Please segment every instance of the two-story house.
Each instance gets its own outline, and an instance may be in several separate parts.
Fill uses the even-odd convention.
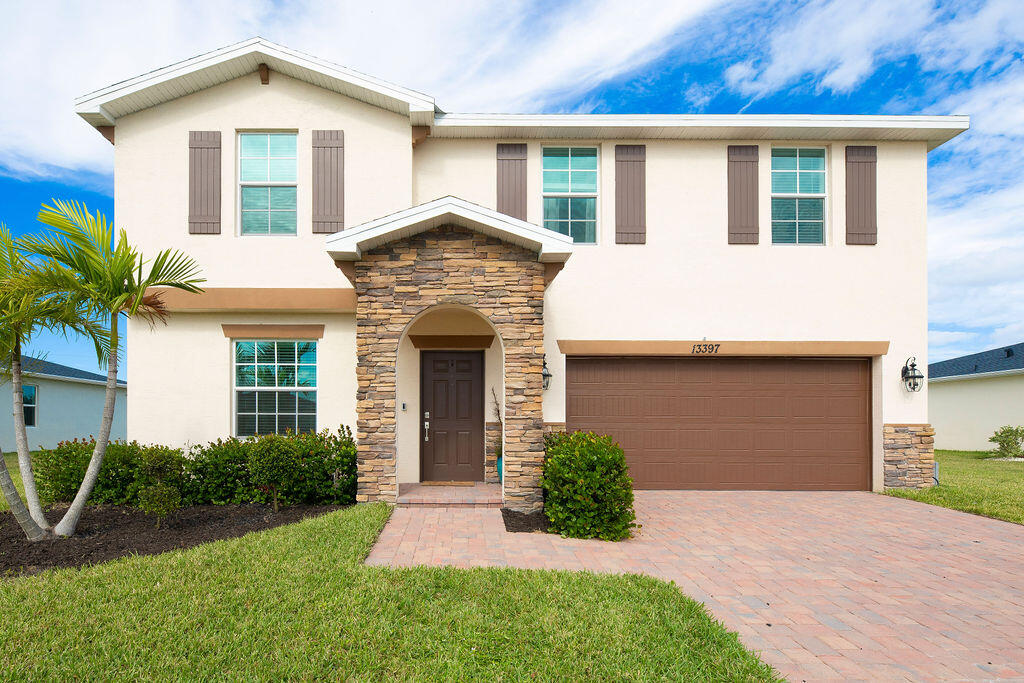
[[[128,438],[179,445],[225,437],[354,425],[359,445],[359,500],[394,500],[400,484],[436,481],[501,481],[505,505],[526,510],[540,505],[539,475],[546,429],[583,429],[610,434],[622,444],[637,488],[764,489],[873,489],[930,482],[932,450],[925,392],[908,391],[901,374],[908,357],[926,364],[926,154],[969,127],[961,116],[533,115],[444,113],[432,98],[257,38],[124,81],[78,99],[77,112],[115,144],[115,219],[146,253],[173,246],[196,258],[207,279],[205,294],[164,293],[173,314],[166,326],[128,325]]]

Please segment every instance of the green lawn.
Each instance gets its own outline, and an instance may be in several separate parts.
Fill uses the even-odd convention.
[[[18,465],[17,453],[4,453],[5,462],[14,483],[20,494],[24,496],[23,486]],[[4,511],[8,510],[8,506],[2,494],[0,494],[0,511]]]
[[[940,485],[920,491],[886,490],[888,494],[999,519],[1024,524],[1024,462],[997,461],[987,457],[987,452],[945,451],[936,451],[936,458],[940,465]]]
[[[564,679],[568,678],[770,680],[773,671],[673,585],[647,577],[504,569],[374,568],[360,564],[390,514],[387,505],[362,505],[290,526],[156,556],[127,558],[81,570],[65,570],[0,581],[0,671],[9,679],[162,679],[195,678],[260,679]]]

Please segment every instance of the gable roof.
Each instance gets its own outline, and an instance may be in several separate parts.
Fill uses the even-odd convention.
[[[80,97],[75,102],[76,112],[96,128],[114,125],[117,118],[256,72],[260,63],[266,63],[271,70],[409,117],[411,125],[430,127],[430,137],[452,138],[555,139],[613,139],[617,138],[725,140],[834,140],[923,141],[930,151],[969,128],[969,116],[737,115],[690,114],[646,115],[622,114],[503,114],[446,113],[437,107],[433,97],[256,37],[125,80]]]
[[[260,63],[266,63],[271,70],[394,112],[409,116],[413,125],[429,125],[433,120],[435,106],[433,99],[429,96],[294,50],[259,37],[251,39],[209,52],[109,86],[77,98],[75,102],[76,112],[95,127],[113,125],[117,118],[256,72]]]
[[[335,234],[326,240],[327,253],[336,260],[353,261],[361,259],[364,253],[378,246],[423,232],[444,225],[457,225],[499,238],[537,252],[540,262],[565,262],[572,253],[573,243],[570,237],[509,216],[453,196],[446,196],[354,227]]]
[[[82,370],[68,366],[33,357],[21,355],[23,374],[61,380],[66,380],[90,383],[105,384],[107,378],[103,375]],[[126,382],[118,379],[118,387],[126,387]]]
[[[959,379],[981,375],[1002,374],[1014,374],[1018,371],[1024,372],[1024,342],[1022,342],[960,357],[929,364],[928,369],[928,375],[930,380],[953,378]]]

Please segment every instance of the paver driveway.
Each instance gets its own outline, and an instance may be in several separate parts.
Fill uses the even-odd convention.
[[[862,492],[637,492],[637,513],[644,526],[634,539],[620,543],[572,540],[545,534],[506,534],[498,509],[396,509],[366,563],[382,565],[444,564],[459,566],[501,566],[643,573],[674,581],[686,593],[700,602],[790,680],[840,678],[980,679],[1024,677],[1024,527],[910,501]]]

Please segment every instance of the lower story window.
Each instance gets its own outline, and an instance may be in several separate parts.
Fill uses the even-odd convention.
[[[234,343],[234,366],[236,435],[241,437],[262,434],[283,434],[287,432],[311,432],[316,430],[317,395],[316,380],[316,341],[239,340]]]
[[[34,385],[23,385],[23,404],[24,418],[26,427],[36,427],[37,400],[38,396],[37,387]]]

